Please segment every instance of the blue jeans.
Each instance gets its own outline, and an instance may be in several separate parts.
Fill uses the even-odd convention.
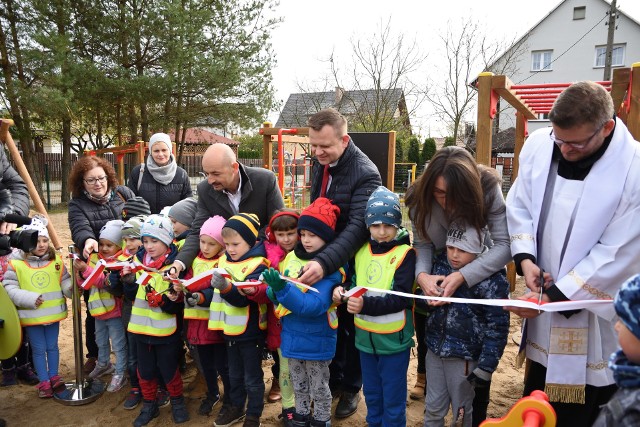
[[[246,341],[226,341],[229,370],[231,404],[235,407],[243,408],[248,397],[246,415],[261,417],[264,406],[263,398],[265,390],[265,386],[263,378],[264,374],[262,368],[262,353],[264,340],[250,340]],[[208,362],[202,360],[203,364]]]
[[[51,378],[58,375],[59,363],[59,349],[58,345],[59,327],[59,322],[46,325],[42,325],[28,326],[25,328],[31,345],[34,365],[39,381],[47,381]]]
[[[96,341],[99,350],[98,355],[98,362],[102,365],[107,365],[110,361],[110,348],[112,347],[116,357],[115,374],[124,375],[127,368],[127,346],[124,328],[120,317],[117,317],[104,320],[95,318],[95,331]],[[111,347],[109,342],[111,339]]]
[[[360,351],[360,358],[363,382],[363,388],[367,409],[366,421],[370,427],[398,427],[406,425],[406,404],[407,384],[406,375],[409,363],[410,350],[409,348],[401,352],[388,355],[377,355]]]

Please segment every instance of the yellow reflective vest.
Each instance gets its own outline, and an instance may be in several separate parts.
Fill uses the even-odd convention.
[[[89,290],[89,297],[87,303],[87,307],[91,315],[95,317],[101,316],[114,310],[116,306],[115,298],[111,293],[104,289],[99,288],[93,285]],[[94,269],[100,257],[97,253],[92,253],[87,263]]]
[[[16,273],[18,283],[21,289],[37,293],[41,295],[44,301],[38,308],[32,309],[17,307],[21,326],[28,326],[49,324],[61,321],[67,317],[67,307],[65,299],[61,289],[61,281],[64,269],[64,265],[60,256],[56,255],[55,259],[50,261],[45,265],[41,267],[33,267],[23,260],[13,260],[9,261]]]
[[[283,272],[288,271],[289,277],[294,278],[298,278],[303,267],[307,264],[309,260],[303,260],[295,255],[294,251],[290,251],[280,265],[280,271]],[[327,311],[327,318],[329,325],[332,329],[336,329],[338,326],[338,320],[336,307],[333,303]],[[278,318],[282,318],[292,312],[280,303],[275,309],[275,313]],[[342,267],[339,270],[342,276],[342,282],[344,282],[346,275]],[[295,285],[304,293],[308,292],[308,289],[300,286]]]
[[[130,320],[128,326],[128,331],[136,334],[162,337],[171,335],[177,330],[177,324],[176,315],[163,312],[160,307],[150,307],[146,299],[145,286],[138,286],[136,296],[133,305]],[[152,277],[148,284],[152,286],[157,292],[161,292],[166,291],[171,284],[163,279],[161,272],[169,268],[171,265],[165,265],[157,272],[148,272]],[[135,274],[138,278],[143,272],[139,272]]]
[[[213,297],[210,307],[208,329],[213,330],[222,330],[225,335],[236,336],[241,335],[246,331],[250,315],[250,305],[243,307],[235,307],[222,298],[218,290],[214,289]],[[263,257],[252,257],[245,260],[237,262],[229,261],[225,255],[218,259],[218,267],[224,269],[230,273],[234,280],[242,281],[263,263],[268,261]],[[267,329],[267,304],[258,304],[259,312],[259,327],[262,331]]]
[[[370,289],[378,289],[391,290],[393,286],[393,281],[396,270],[402,263],[406,254],[412,249],[407,245],[400,245],[383,254],[372,254],[370,244],[366,244],[356,252],[355,263],[356,285],[369,288],[366,296],[381,296],[385,294]],[[406,323],[407,310],[402,310],[398,312],[379,316],[370,316],[356,313],[354,320],[355,326],[366,331],[382,334],[389,334],[402,330]]]
[[[209,307],[197,305],[193,307],[187,303],[185,297],[184,319],[205,320],[209,320]],[[218,263],[218,258],[210,259],[202,258],[198,256],[194,260],[192,264],[192,269],[194,277],[199,275],[216,267]]]

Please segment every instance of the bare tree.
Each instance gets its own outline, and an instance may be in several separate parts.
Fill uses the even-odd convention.
[[[448,22],[445,33],[440,37],[443,50],[443,61],[435,65],[437,79],[431,78],[427,96],[437,116],[443,120],[451,131],[454,140],[458,140],[462,124],[474,107],[477,92],[472,82],[480,71],[492,71],[497,74],[504,74],[513,73],[517,64],[517,59],[526,47],[526,38],[522,38],[516,42],[490,39],[483,28],[471,18],[463,20],[458,30]]]

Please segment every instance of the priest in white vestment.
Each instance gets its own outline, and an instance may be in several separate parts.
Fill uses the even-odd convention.
[[[613,299],[624,280],[640,270],[640,144],[634,140],[622,121],[614,117],[613,101],[602,85],[591,82],[580,82],[572,85],[559,95],[549,115],[553,127],[535,131],[527,140],[521,153],[518,176],[507,196],[507,214],[512,253],[518,273],[524,276],[526,285],[530,292],[525,298],[537,297],[543,283],[543,301]],[[525,309],[510,308],[513,312],[526,318],[522,343],[528,363],[525,385],[525,395],[536,389],[545,389],[558,416],[558,425],[590,426],[598,415],[599,406],[607,402],[616,389],[612,373],[607,367],[608,358],[618,347],[614,329],[615,313],[613,304],[596,312],[583,309],[571,312],[549,313]]]

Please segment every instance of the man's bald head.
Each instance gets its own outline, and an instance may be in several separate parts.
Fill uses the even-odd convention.
[[[217,143],[208,147],[203,156],[202,163],[202,167],[208,182],[215,190],[220,191],[225,190],[231,192],[237,192],[240,180],[239,175],[239,165],[235,153],[227,144]]]

